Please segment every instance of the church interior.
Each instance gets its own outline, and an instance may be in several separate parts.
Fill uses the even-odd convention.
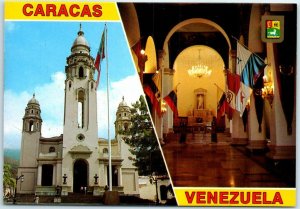
[[[295,4],[234,4],[202,3],[118,3],[119,10],[138,73],[145,92],[151,114],[170,174],[174,186],[223,187],[295,187],[296,159],[296,27],[297,12]],[[227,94],[230,84],[228,80],[228,74],[237,74],[238,57],[237,46],[237,41],[243,45],[246,49],[260,58],[265,65],[255,84],[243,111],[239,112],[235,109],[222,110],[223,94],[229,104]],[[284,22],[281,26],[284,33],[284,40],[279,43],[261,41],[261,32],[264,18],[272,15],[284,17]],[[170,95],[173,91],[173,106],[166,103],[165,98]],[[202,68],[198,72],[195,68]]]

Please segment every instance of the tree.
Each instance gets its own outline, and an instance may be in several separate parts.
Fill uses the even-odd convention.
[[[5,189],[8,188],[14,188],[15,186],[15,182],[16,184],[14,177],[13,179],[12,169],[10,164],[4,164],[3,171],[4,175],[3,173],[3,183],[4,195],[5,193]]]
[[[166,175],[167,173],[164,161],[158,143],[153,127],[151,120],[145,100],[143,96],[140,96],[139,100],[132,104],[131,113],[131,121],[132,125],[125,134],[124,140],[130,147],[129,151],[136,157],[132,158],[128,158],[134,161],[133,165],[137,166],[139,175],[150,175],[154,172],[159,175]]]

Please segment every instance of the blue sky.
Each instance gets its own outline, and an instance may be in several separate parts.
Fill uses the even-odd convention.
[[[61,134],[63,129],[64,87],[66,57],[70,56],[70,50],[79,30],[79,22],[24,22],[26,21],[14,22],[5,22],[4,41],[4,148],[16,148],[20,147],[22,123],[22,118],[28,101],[32,98],[32,94],[36,93],[36,99],[40,102],[43,122],[42,135],[46,137],[56,136]],[[120,22],[111,22],[107,23],[108,31],[108,61],[110,80],[110,117],[111,137],[114,137],[114,129],[113,125],[115,118],[115,110],[124,95],[125,101],[130,104],[137,100],[142,93],[142,89],[136,72],[132,60],[123,28]],[[101,66],[100,84],[98,88],[98,137],[107,138],[106,71],[106,63],[107,59],[105,59]],[[91,49],[91,56],[96,56],[104,26],[104,22],[82,22],[82,29]]]

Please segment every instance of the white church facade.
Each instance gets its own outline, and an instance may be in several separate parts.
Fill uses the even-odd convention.
[[[109,185],[108,174],[108,164],[109,160],[108,151],[108,140],[98,138],[97,121],[97,98],[96,83],[94,79],[95,69],[94,60],[90,55],[90,47],[84,36],[84,32],[80,29],[71,49],[71,55],[67,58],[65,88],[63,134],[50,138],[41,137],[42,122],[41,113],[41,108],[38,101],[35,96],[28,102],[23,119],[20,164],[18,170],[18,176],[24,175],[24,182],[19,183],[16,191],[20,194],[51,195],[55,195],[57,186],[61,187],[61,195],[67,195],[70,193],[80,193],[84,188],[88,192],[94,195],[103,195],[105,187]],[[125,103],[124,98],[117,108],[115,126],[115,139],[111,141],[112,159],[112,188],[121,194],[128,195],[139,195],[138,174],[137,169],[129,158],[131,155],[128,145],[122,139],[121,130],[127,129],[130,125],[131,114],[129,106]]]

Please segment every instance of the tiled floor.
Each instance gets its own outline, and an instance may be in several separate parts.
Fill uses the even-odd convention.
[[[164,154],[174,186],[214,187],[288,187],[280,178],[273,174],[260,164],[256,162],[238,149],[230,145],[230,137],[226,136],[226,134],[218,134],[218,143],[212,143],[211,141],[210,134],[202,135],[204,134],[188,134],[187,137],[186,143],[182,144],[179,143],[179,135],[174,135],[166,141],[166,143],[163,147]]]

